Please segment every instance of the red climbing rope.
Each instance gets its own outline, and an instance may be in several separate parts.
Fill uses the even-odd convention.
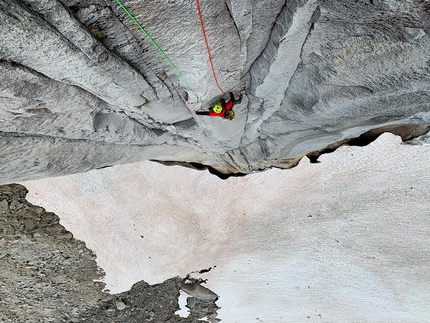
[[[210,50],[206,34],[205,30],[204,25],[203,19],[201,11],[200,2],[199,0],[196,0],[197,7],[201,25],[204,38],[211,66],[212,71],[215,81],[216,84],[219,89],[223,94],[225,93],[221,87],[220,86],[218,82],[214,67]]]

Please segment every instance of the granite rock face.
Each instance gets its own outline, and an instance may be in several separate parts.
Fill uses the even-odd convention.
[[[235,86],[235,96],[243,95],[242,103],[235,106],[236,118],[231,121],[192,114],[192,110],[207,109],[208,105],[199,103],[170,65],[114,0],[1,0],[0,5],[0,115],[1,183],[81,172],[96,168],[142,160],[189,163],[206,165],[223,174],[247,173],[269,167],[289,168],[304,156],[350,138],[355,138],[375,128],[397,125],[416,125],[422,128],[430,124],[430,3],[419,0],[285,0],[201,1],[203,18],[218,80],[224,92]],[[195,2],[178,0],[157,1],[123,0],[124,4],[177,67],[192,90],[204,101],[221,95],[212,75]]]

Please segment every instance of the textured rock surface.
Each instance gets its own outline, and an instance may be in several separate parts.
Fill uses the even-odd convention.
[[[2,0],[0,4],[0,117],[1,183],[86,171],[94,168],[149,159],[163,161],[190,162],[208,165],[223,173],[244,173],[273,166],[284,168],[293,166],[302,156],[348,138],[356,137],[372,128],[394,124],[430,124],[430,36],[429,1],[411,0],[359,0],[355,1],[279,0],[202,1],[202,10],[220,84],[226,90],[233,87],[245,95],[242,104],[236,107],[236,118],[232,121],[193,115],[190,111],[200,107],[169,65],[121,9],[115,0]],[[176,65],[195,92],[204,100],[220,95],[212,76],[194,1],[139,1],[123,0],[125,4]]]
[[[104,284],[93,282],[93,279],[99,279],[103,276],[97,267],[94,254],[87,248],[83,242],[75,240],[70,232],[66,231],[59,223],[59,219],[54,213],[46,212],[43,208],[32,205],[25,200],[27,190],[20,185],[0,186],[0,283],[1,287],[0,296],[0,321],[5,322],[78,322],[77,314],[95,305],[98,299],[103,296],[102,289]]]

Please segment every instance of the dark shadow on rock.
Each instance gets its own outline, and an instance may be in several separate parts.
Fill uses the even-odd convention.
[[[190,162],[167,161],[151,160],[149,161],[160,163],[158,164],[161,164],[167,166],[180,166],[193,169],[196,170],[203,171],[207,170],[209,173],[214,175],[220,178],[221,179],[225,180],[231,177],[242,177],[247,175],[249,174],[241,173],[230,173],[226,174],[221,172],[210,166],[198,163]]]
[[[390,125],[376,128],[368,131],[355,138],[348,138],[329,145],[325,148],[314,152],[312,152],[306,155],[310,160],[311,163],[319,163],[318,159],[321,155],[333,152],[342,145],[357,146],[363,147],[368,145],[374,141],[382,134],[386,132],[392,133],[401,137],[403,142],[408,141],[420,136],[424,135],[430,131],[430,124],[398,124],[394,125]]]
[[[403,141],[408,141],[423,135],[430,131],[430,124],[395,124],[376,128],[368,131],[355,138],[347,138],[334,143],[327,146],[323,149],[308,153],[306,156],[309,158],[311,163],[319,163],[318,159],[321,155],[333,152],[343,145],[358,146],[363,147],[373,142],[383,133],[387,132],[392,133],[401,137]],[[205,170],[221,179],[225,180],[231,177],[242,177],[249,174],[243,173],[223,173],[210,166],[197,163],[193,163],[170,161],[164,161],[150,160],[166,166],[180,166],[197,170]],[[285,163],[286,167],[282,167],[283,169],[296,167],[301,159],[300,158],[286,160]],[[263,171],[267,169],[263,169],[261,170],[254,170],[257,171]],[[278,165],[282,163],[282,161],[278,161]]]

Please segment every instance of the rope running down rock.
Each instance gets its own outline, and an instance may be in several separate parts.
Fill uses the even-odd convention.
[[[150,41],[163,56],[169,63],[175,71],[178,76],[186,87],[195,97],[197,101],[201,103],[202,102],[200,98],[198,96],[191,88],[186,81],[178,69],[175,65],[171,60],[159,46],[145,30],[139,23],[135,18],[127,9],[122,3],[120,0],[115,0],[118,4],[130,18],[138,27]]]
[[[211,67],[215,82],[220,91],[221,91],[223,95],[225,92],[220,86],[216,75],[214,66],[211,54],[210,49],[208,42],[207,37],[205,30],[204,23],[201,10],[200,1],[198,0],[196,0],[197,7],[203,34],[207,50]]]

